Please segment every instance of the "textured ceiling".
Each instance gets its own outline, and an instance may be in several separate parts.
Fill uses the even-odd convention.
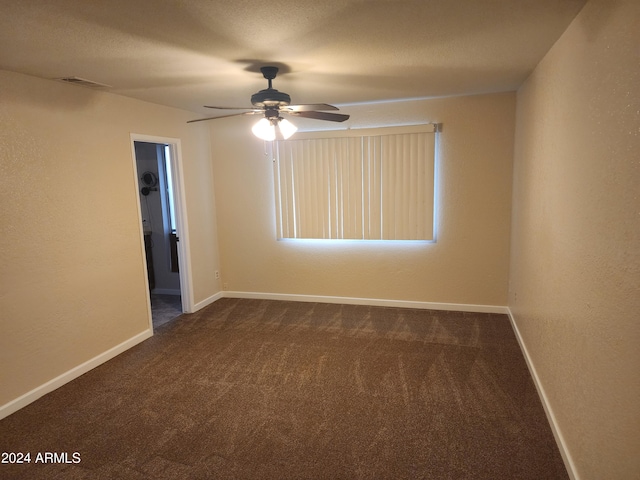
[[[259,65],[274,64],[283,67],[273,87],[290,94],[294,103],[324,102],[338,105],[386,100],[507,91],[517,88],[575,17],[586,0],[278,0],[260,1],[238,0],[0,0],[0,68],[47,78],[75,76],[112,86],[106,90],[114,93],[197,112],[212,114],[202,104],[250,106],[249,96],[267,85],[258,70]]]

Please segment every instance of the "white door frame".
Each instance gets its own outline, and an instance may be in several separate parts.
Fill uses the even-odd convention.
[[[143,142],[169,145],[171,149],[171,174],[173,182],[173,192],[178,242],[178,259],[182,309],[184,313],[192,313],[194,309],[194,304],[192,284],[189,232],[187,219],[184,180],[182,164],[181,143],[180,139],[131,133],[132,160],[135,179],[138,219],[142,252],[144,252],[144,237],[141,208],[138,194],[140,190],[139,183],[139,173],[137,167],[135,149],[135,142]],[[149,291],[148,276],[144,275],[147,291]],[[149,303],[149,320],[152,329],[151,309]],[[147,271],[146,256],[143,256],[145,272]]]

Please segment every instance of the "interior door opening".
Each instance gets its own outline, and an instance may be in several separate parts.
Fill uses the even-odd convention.
[[[152,321],[154,329],[178,317],[184,311],[183,307],[180,275],[178,222],[176,221],[175,182],[172,165],[173,159],[171,144],[140,141],[134,141],[135,160],[138,179],[140,206],[148,279]]]

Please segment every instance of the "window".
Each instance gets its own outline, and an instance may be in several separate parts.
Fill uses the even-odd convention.
[[[298,134],[295,139],[275,141],[273,147],[277,234],[278,238],[398,240],[434,240],[434,161],[436,125],[430,125]]]
[[[161,195],[163,214],[163,223],[165,235],[165,239],[168,239],[169,264],[171,272],[179,272],[178,248],[177,244],[178,240],[176,225],[172,171],[171,165],[172,159],[172,147],[168,144],[158,144],[157,148],[159,167],[159,172],[164,172],[164,176],[162,184],[164,189],[165,194]]]
[[[171,164],[172,161],[171,146],[166,144],[163,147],[164,171],[166,175],[166,179],[167,205],[169,221],[169,228],[172,233],[176,233],[176,225],[173,189],[173,184]]]

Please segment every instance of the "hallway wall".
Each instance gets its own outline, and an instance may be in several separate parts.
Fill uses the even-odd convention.
[[[171,272],[171,261],[169,241],[169,221],[166,217],[168,212],[163,211],[163,202],[167,195],[162,192],[164,184],[164,169],[159,166],[158,144],[143,142],[135,142],[136,161],[140,187],[144,184],[139,180],[145,172],[153,172],[158,179],[158,185],[146,195],[139,191],[143,228],[146,232],[150,232],[153,274],[154,282],[152,289],[153,293],[180,295],[180,281],[179,272]]]

